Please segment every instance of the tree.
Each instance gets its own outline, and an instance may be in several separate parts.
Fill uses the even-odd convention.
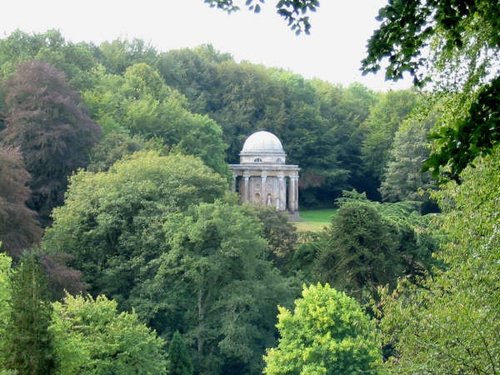
[[[500,328],[498,302],[500,298],[498,264],[500,244],[499,238],[498,203],[500,180],[500,151],[497,147],[491,156],[478,160],[475,168],[468,167],[464,172],[462,185],[450,182],[434,193],[444,214],[435,221],[445,239],[436,255],[447,266],[442,270],[436,270],[433,275],[415,284],[404,280],[394,293],[385,292],[380,307],[381,326],[386,343],[394,345],[394,354],[387,366],[393,374],[436,373],[460,373],[467,374],[498,373],[500,360],[500,346],[497,334]]]
[[[454,120],[455,128],[444,125],[431,134],[435,141],[434,151],[424,164],[424,170],[429,170],[436,179],[441,171],[442,175],[460,182],[459,175],[467,165],[474,165],[473,160],[478,156],[490,155],[500,140],[500,131],[498,125],[500,121],[500,113],[497,108],[500,97],[500,78],[497,78],[490,83],[482,87],[474,94],[467,112],[463,117]]]
[[[331,288],[328,284],[322,285],[303,286],[302,298],[296,299],[293,312],[280,306],[277,327],[280,334],[278,346],[267,351],[265,358],[266,365],[264,373],[268,375],[287,374],[380,374],[381,355],[379,347],[379,340],[374,322],[365,315],[357,302],[343,293]]]
[[[152,46],[147,44],[144,40],[134,38],[133,40],[120,39],[116,39],[110,42],[105,41],[98,46],[97,58],[110,74],[123,74],[127,68],[135,64],[142,63],[152,66],[156,66],[158,59],[158,53]]]
[[[23,258],[12,277],[11,281],[10,316],[5,331],[6,335],[3,355],[5,368],[16,371],[20,374],[52,374],[56,367],[56,362],[53,345],[53,336],[48,329],[51,321],[52,307],[49,300],[45,277],[42,273],[38,257],[34,254],[27,254]]]
[[[296,228],[293,224],[289,222],[288,217],[285,213],[278,211],[274,208],[270,207],[256,207],[256,216],[259,218],[263,225],[263,237],[267,240],[269,249],[269,257],[278,268],[285,271],[288,267],[290,261],[295,251],[298,240]]]
[[[420,0],[415,0],[410,3],[399,1],[392,1],[380,10],[378,18],[382,23],[379,29],[375,31],[368,43],[368,55],[363,61],[363,67],[366,72],[377,71],[381,68],[381,60],[387,58],[389,64],[386,69],[386,76],[389,80],[402,78],[404,72],[408,72],[414,75],[416,83],[422,82],[426,77],[417,75],[425,65],[425,61],[421,58],[426,48],[436,36],[444,39],[438,46],[433,46],[436,54],[448,54],[447,58],[452,58],[454,53],[459,53],[467,48],[470,36],[470,26],[475,26],[480,28],[483,35],[478,43],[486,48],[498,48],[500,41],[498,34],[498,22],[499,10],[494,1],[486,0],[471,1],[461,0],[454,0],[450,1],[436,0],[427,2]]]
[[[433,186],[429,173],[422,172],[423,163],[429,157],[430,151],[430,142],[428,139],[428,135],[431,128],[435,123],[435,116],[431,115],[424,119],[414,118],[410,118],[404,122],[395,135],[393,145],[390,151],[389,158],[382,180],[380,190],[383,200],[392,202],[409,200],[410,201],[429,201],[429,194],[427,191]]]
[[[244,373],[255,374],[261,372],[264,348],[274,342],[273,326],[277,303],[287,303],[294,289],[289,281],[279,274],[266,257],[266,242],[260,235],[261,228],[256,218],[234,202],[217,201],[193,206],[185,213],[175,213],[166,217],[164,229],[169,250],[164,252],[155,260],[151,262],[146,271],[152,276],[135,290],[134,301],[135,308],[160,331],[166,334],[182,329],[189,343],[196,373],[205,374],[219,373],[224,374]]]
[[[381,180],[389,159],[389,153],[392,146],[395,134],[405,119],[413,109],[417,102],[417,96],[413,91],[407,90],[405,91],[395,91],[384,94],[371,110],[369,115],[361,127],[367,132],[362,142],[362,157],[365,176],[371,178],[374,186],[367,191],[373,194],[380,185]]]
[[[124,160],[115,163],[109,171],[96,173],[81,171],[71,177],[65,204],[53,211],[54,225],[47,230],[42,245],[47,252],[54,253],[66,252],[75,257],[70,264],[84,273],[85,281],[89,283],[89,292],[95,295],[104,294],[116,300],[123,309],[132,308],[127,303],[131,291],[139,283],[143,268],[150,261],[166,250],[166,239],[162,229],[164,218],[168,213],[186,210],[191,205],[206,201],[210,202],[223,195],[229,184],[219,175],[214,173],[197,158],[179,155],[160,156],[153,151],[137,153]]]
[[[67,177],[78,168],[87,165],[89,150],[98,139],[100,133],[99,128],[90,118],[82,106],[78,94],[69,87],[63,74],[47,63],[34,61],[21,64],[6,85],[6,127],[0,134],[1,144],[20,148],[27,169],[32,177],[30,184],[32,195],[27,205],[39,213],[41,222],[46,225],[49,221],[51,210],[62,203],[67,184]]]
[[[11,312],[11,296],[12,298],[11,283],[12,271],[11,267],[12,259],[7,255],[3,253],[0,253],[0,354],[0,373],[5,369],[4,365],[6,349],[7,326],[8,328]],[[0,242],[0,249],[2,245]]]
[[[229,54],[216,51],[212,45],[203,45],[192,49],[187,49],[171,50],[160,55],[159,70],[167,85],[176,89],[188,98],[190,110],[195,113],[209,114],[217,105],[218,98],[215,94],[220,85],[217,72],[218,65],[226,61],[231,61],[234,59]]]
[[[137,313],[117,312],[117,303],[102,296],[95,298],[80,295],[75,297],[67,294],[63,301],[54,303],[54,311],[52,324],[49,331],[54,334],[55,350],[58,361],[58,369],[56,373],[62,375],[80,374],[84,375],[127,374],[166,374],[165,342],[139,320]]]
[[[132,136],[125,133],[117,132],[110,132],[104,136],[96,146],[92,150],[90,157],[90,162],[87,168],[88,171],[97,172],[101,172],[109,170],[114,163],[138,151],[145,150],[155,150],[161,152],[164,148],[163,142],[159,139],[145,140],[142,136],[136,135]]]
[[[378,18],[382,23],[379,29],[375,31],[368,43],[368,53],[362,64],[364,72],[376,72],[382,67],[381,61],[387,61],[386,74],[387,79],[400,79],[406,71],[413,76],[416,84],[420,85],[429,82],[440,91],[458,93],[463,98],[453,107],[465,109],[457,116],[451,117],[437,129],[434,136],[438,145],[425,165],[436,177],[440,174],[458,181],[460,172],[478,156],[489,154],[500,140],[500,133],[497,126],[498,119],[499,78],[495,63],[498,56],[500,40],[499,27],[500,11],[496,2],[489,0],[470,1],[466,0],[439,0],[427,1],[417,0],[409,1],[394,0],[380,10]]]
[[[6,148],[0,146],[0,241],[3,242],[5,250],[12,256],[18,258],[23,250],[35,244],[40,240],[42,231],[38,224],[36,213],[26,206],[26,202],[30,197],[31,193],[27,185],[31,175],[26,170],[19,150],[11,147]]]
[[[352,192],[345,192],[344,197],[336,200],[340,207],[327,230],[327,241],[318,252],[315,267],[316,274],[324,281],[328,282],[336,288],[347,292],[362,302],[366,302],[375,297],[378,287],[388,284],[391,289],[395,287],[399,276],[417,277],[423,274],[433,265],[432,254],[435,244],[427,228],[426,218],[419,215],[414,204],[406,202],[392,204],[367,201],[366,196]]]
[[[228,175],[228,169],[224,160],[226,147],[223,142],[221,130],[217,123],[206,116],[191,113],[187,108],[186,98],[176,91],[165,84],[157,70],[144,63],[138,63],[127,68],[122,76],[114,76],[101,71],[99,75],[100,79],[94,88],[85,92],[84,97],[97,121],[103,124],[106,132],[118,132],[141,136],[147,140],[155,139],[163,141],[165,147],[200,157],[209,166],[223,175]]]
[[[19,30],[14,31],[4,39],[0,40],[0,81],[8,79],[17,69],[18,65],[31,61],[42,61],[53,66],[64,73],[72,87],[79,90],[88,88],[92,83],[92,70],[96,68],[97,61],[93,54],[94,54],[95,47],[90,44],[82,43],[74,43],[66,41],[59,31],[51,29],[43,33],[35,33],[29,34]]]
[[[168,354],[169,365],[168,366],[168,371],[169,375],[193,375],[194,370],[191,358],[187,347],[181,334],[177,330],[172,337],[171,341],[169,345]]]

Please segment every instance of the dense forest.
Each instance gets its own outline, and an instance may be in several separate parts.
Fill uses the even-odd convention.
[[[292,72],[236,60],[206,44],[193,49],[159,51],[142,40],[114,40],[99,44],[70,42],[56,29],[33,35],[17,30],[0,41],[0,374],[393,374],[492,374],[500,371],[499,308],[499,203],[500,191],[498,87],[498,18],[490,16],[490,1],[477,1],[476,7],[449,9],[438,3],[412,11],[391,2],[379,14],[387,20],[373,35],[363,67],[367,71],[378,71],[383,56],[392,56],[385,75],[394,80],[406,70],[415,76],[416,89],[377,93],[357,83],[345,87],[320,80],[308,80]],[[241,205],[230,187],[229,163],[237,162],[244,140],[256,130],[268,130],[282,139],[289,162],[300,166],[300,208],[336,208],[332,221],[320,232],[297,231],[286,215],[270,208]],[[310,24],[293,9],[280,13],[298,31],[309,31]],[[430,25],[425,33],[401,37],[403,23]],[[317,1],[282,2],[282,11],[303,3],[305,13],[315,9]],[[417,54],[430,42],[432,64],[423,67]],[[211,1],[212,5],[228,10],[228,1]]]

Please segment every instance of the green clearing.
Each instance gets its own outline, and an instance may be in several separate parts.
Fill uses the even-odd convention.
[[[318,209],[314,210],[306,210],[300,211],[300,217],[302,221],[294,223],[296,227],[299,232],[310,231],[317,232],[315,231],[320,231],[331,222],[332,217],[335,215],[336,209]]]

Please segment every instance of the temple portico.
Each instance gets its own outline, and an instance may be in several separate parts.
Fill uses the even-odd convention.
[[[288,211],[292,214],[298,213],[298,189],[299,167],[295,165],[285,165],[286,155],[280,141],[276,136],[269,132],[261,131],[251,135],[246,141],[240,154],[240,164],[229,165],[233,175],[233,190],[238,191],[241,203],[249,203],[262,206],[271,206],[280,211]]]

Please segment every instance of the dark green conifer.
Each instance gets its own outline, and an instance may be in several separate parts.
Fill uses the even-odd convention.
[[[177,330],[173,335],[172,339],[170,343],[168,352],[169,358],[169,375],[193,375],[193,366],[191,358],[187,347],[181,334]]]
[[[48,330],[51,320],[52,307],[49,301],[47,283],[42,272],[39,259],[37,255],[30,253],[23,258],[12,278],[12,306],[10,319],[7,326],[6,349],[6,369],[15,370],[20,375],[48,375],[54,372],[56,363],[53,348],[53,339],[51,334]]]

